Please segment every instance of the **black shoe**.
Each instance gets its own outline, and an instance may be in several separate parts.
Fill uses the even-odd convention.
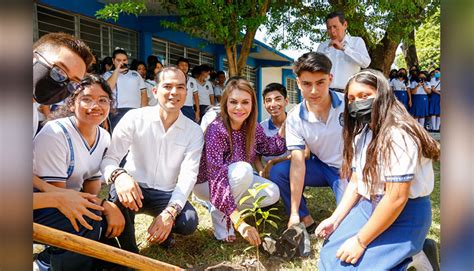
[[[315,220],[312,224],[307,227],[306,226],[306,231],[311,235],[312,233],[313,235],[319,223],[315,223],[317,222]]]
[[[423,251],[427,257],[433,269],[433,271],[439,271],[440,269],[438,255],[437,245],[435,241],[431,239],[426,239],[423,246]]]

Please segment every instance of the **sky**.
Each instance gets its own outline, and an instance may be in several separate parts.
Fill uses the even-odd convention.
[[[289,50],[279,50],[279,51],[292,58],[296,60],[298,57],[307,52],[307,50],[297,50],[291,49]],[[265,41],[263,38],[267,36],[265,31],[266,29],[262,27],[260,27],[257,32],[255,38],[260,41],[272,47],[269,43],[271,41],[269,40]],[[301,41],[305,44],[310,45],[309,40],[302,39],[304,40]],[[319,45],[319,43],[318,42],[316,46],[314,46],[313,51],[317,51],[316,50]]]

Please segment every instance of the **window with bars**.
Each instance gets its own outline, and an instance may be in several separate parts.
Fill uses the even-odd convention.
[[[298,104],[299,102],[299,91],[297,83],[295,79],[286,77],[286,87],[289,100],[289,103],[292,104]]]
[[[71,34],[84,40],[89,46],[101,59],[107,56],[111,56],[114,49],[118,47],[125,49],[131,58],[137,58],[138,54],[138,37],[137,32],[131,30],[125,29],[87,17],[76,14],[69,13],[33,3],[34,7],[33,26],[34,31],[33,36],[34,41],[46,34],[52,32],[63,32]]]
[[[162,61],[164,65],[176,65],[176,61],[181,57],[184,57],[188,59],[190,63],[190,70],[197,65],[206,64],[210,65],[212,68],[214,65],[214,56],[211,54],[202,52],[197,49],[185,47],[181,45],[154,37],[152,39],[152,50],[153,54],[159,57]]]
[[[255,89],[256,89],[257,84],[256,83],[256,69],[252,67],[247,65],[244,69],[242,74],[242,78],[243,77],[250,82]],[[228,63],[227,59],[224,59],[224,69],[227,74],[228,74]]]

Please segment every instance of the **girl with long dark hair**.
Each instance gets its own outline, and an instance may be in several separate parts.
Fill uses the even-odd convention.
[[[347,106],[344,112],[344,140],[343,163],[340,174],[346,178],[350,177],[350,182],[340,203],[332,215],[318,225],[315,234],[326,239],[321,251],[319,270],[405,270],[412,256],[420,252],[431,224],[431,207],[429,196],[434,186],[434,177],[432,161],[439,159],[440,151],[439,145],[409,114],[406,109],[395,97],[389,86],[388,82],[382,73],[374,70],[364,70],[350,78],[345,91],[345,101]]]

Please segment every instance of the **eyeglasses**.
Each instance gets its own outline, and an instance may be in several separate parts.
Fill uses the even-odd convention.
[[[101,97],[97,100],[95,100],[88,96],[83,96],[78,99],[80,103],[82,103],[84,106],[89,107],[89,108],[94,106],[95,103],[101,107],[111,106],[110,105],[111,100],[109,98],[105,97]]]
[[[50,78],[61,85],[62,86],[67,86],[67,88],[68,92],[72,93],[76,91],[80,91],[83,90],[83,86],[79,82],[71,81],[68,76],[66,72],[61,68],[55,64],[51,64],[45,57],[35,50],[34,53],[40,56],[44,61],[44,63],[48,65],[51,69],[49,73]]]

